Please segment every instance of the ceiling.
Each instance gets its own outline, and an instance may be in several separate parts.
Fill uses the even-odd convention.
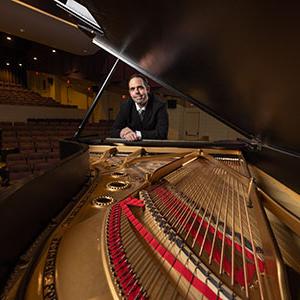
[[[50,47],[68,52],[74,54],[83,56],[95,54],[100,49],[94,45],[89,37],[79,30],[77,26],[68,15],[61,10],[56,8],[54,1],[36,1],[0,0],[0,7],[1,14],[0,23],[0,31],[4,32],[46,45]]]

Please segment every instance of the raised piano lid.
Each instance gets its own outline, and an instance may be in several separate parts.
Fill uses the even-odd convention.
[[[104,35],[99,35],[93,40],[100,46],[116,55],[120,55],[121,59],[163,85],[173,89],[190,100],[195,104],[251,139],[255,140],[268,150],[261,156],[267,156],[267,160],[255,158],[268,166],[268,157],[272,156],[272,164],[282,161],[281,154],[275,154],[275,161],[273,149],[280,149],[293,155],[284,156],[287,160],[282,168],[274,170],[265,168],[268,172],[299,192],[300,188],[295,178],[300,159],[299,119],[300,103],[298,99],[300,92],[299,78],[300,22],[299,14],[300,4],[296,1],[277,1],[267,2],[255,1],[241,2],[231,1],[224,3],[195,0],[187,2],[183,0],[175,1],[138,0],[128,1],[105,0],[101,1],[81,1],[104,31]],[[269,155],[269,147],[273,148]]]

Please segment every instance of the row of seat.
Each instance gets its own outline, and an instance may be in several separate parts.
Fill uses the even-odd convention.
[[[33,139],[16,140],[8,140],[2,141],[2,148],[6,149],[9,148],[17,148],[22,152],[26,153],[39,152],[53,152],[58,151],[59,147],[59,139],[61,138],[56,137],[52,140],[45,139],[31,140]]]
[[[21,153],[12,154],[8,154],[6,160],[10,176],[10,180],[17,180],[33,174],[38,174],[50,168],[59,161],[59,140],[73,136],[78,127],[78,125],[81,120],[57,119],[31,119],[28,123],[20,122],[0,122],[0,128],[2,128],[2,148],[18,148]],[[97,134],[101,137],[109,136],[109,132],[113,121],[102,120],[97,123],[88,123],[84,131],[84,134]]]
[[[0,87],[22,87],[22,85],[18,83],[8,81],[4,81],[0,80]]]
[[[78,124],[69,122],[69,124],[67,120],[60,123],[54,121],[52,124],[40,123],[42,124],[34,123],[26,123],[17,122],[13,124],[10,123],[0,122],[0,128],[2,128],[3,134],[3,141],[9,140],[9,141],[18,139],[19,140],[24,140],[32,138],[33,142],[34,141],[40,138],[38,137],[46,137],[51,140],[56,136],[60,138],[65,138],[72,137],[78,128]],[[90,123],[86,125],[83,131],[84,135],[93,135],[95,134],[102,138],[109,136],[110,129],[112,125],[112,121],[103,120],[98,123]]]
[[[83,120],[79,119],[58,119],[52,118],[54,119],[28,119],[26,123],[24,122],[18,122],[0,121],[0,128],[7,129],[12,128],[12,127],[16,129],[23,128],[36,128],[37,126],[44,127],[42,126],[51,127],[62,127],[64,126],[73,127],[77,128],[81,122]],[[111,128],[112,124],[113,124],[114,120],[99,120],[98,122],[94,123],[87,123],[86,126],[87,128],[96,127],[100,128],[102,127]]]
[[[0,104],[13,105],[23,105],[46,106],[56,107],[73,108],[78,108],[74,105],[69,105],[61,104],[50,97],[44,97],[37,93],[29,90],[21,86],[14,86],[0,85]]]
[[[23,178],[32,174],[36,175],[41,173],[48,169],[49,169],[59,161],[59,151],[54,152],[28,153],[23,153],[9,154],[6,161],[9,172],[9,176],[11,181]]]

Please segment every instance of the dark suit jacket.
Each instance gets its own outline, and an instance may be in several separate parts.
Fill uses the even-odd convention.
[[[168,116],[166,106],[165,104],[153,96],[149,94],[149,98],[143,120],[142,122],[134,102],[131,98],[122,104],[118,115],[112,127],[111,136],[115,138],[120,138],[120,132],[123,128],[128,127],[134,131],[141,131],[142,137],[144,139],[167,139],[168,131]]]

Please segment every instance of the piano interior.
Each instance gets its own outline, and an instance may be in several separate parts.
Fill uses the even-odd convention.
[[[178,148],[132,147],[124,146],[90,146],[90,163],[92,170],[92,181],[88,188],[80,197],[72,209],[50,235],[31,274],[26,288],[25,299],[202,299],[286,299],[289,294],[283,262],[255,185],[255,181],[247,164],[240,150],[230,150]]]

